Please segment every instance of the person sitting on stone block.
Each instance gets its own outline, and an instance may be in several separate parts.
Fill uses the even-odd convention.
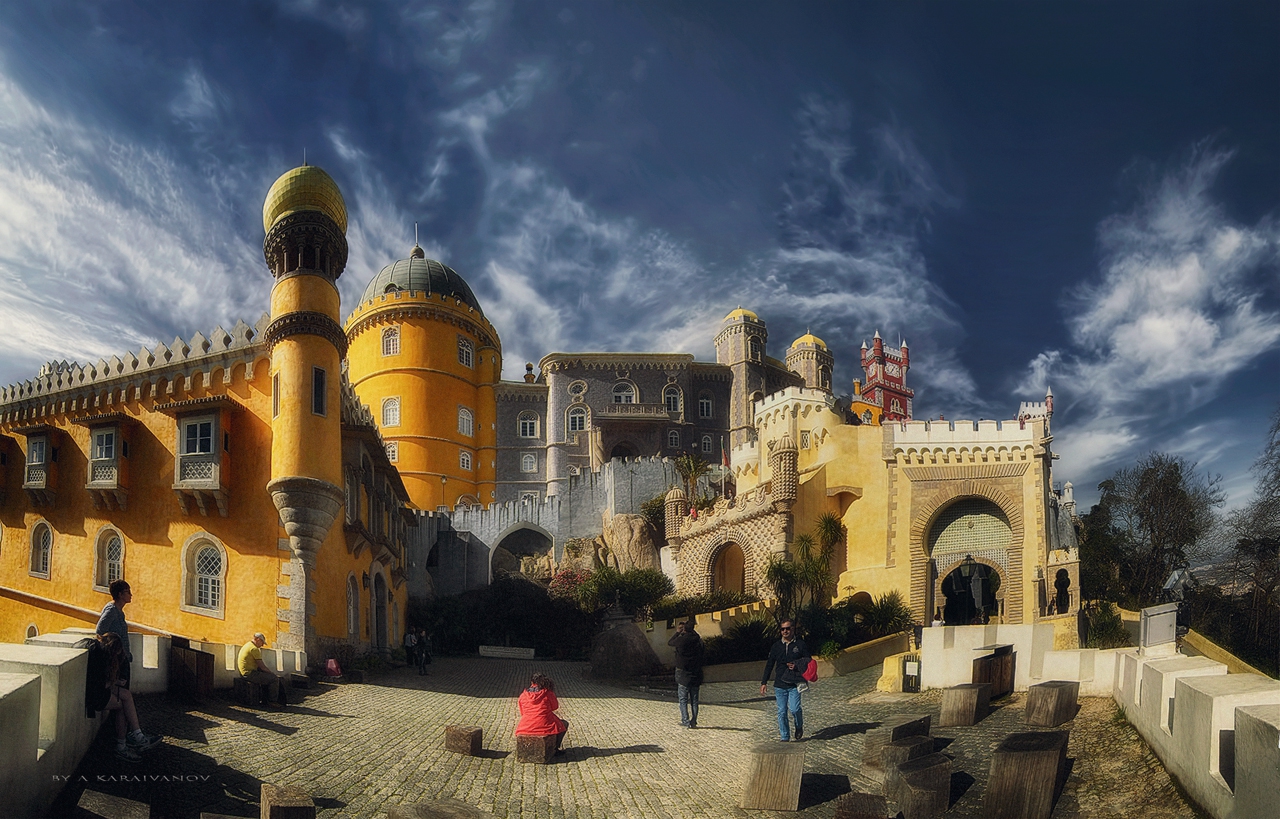
[[[252,640],[244,645],[239,652],[237,665],[240,675],[255,684],[265,687],[268,701],[283,706],[287,705],[287,700],[280,676],[269,669],[262,659],[261,649],[266,645],[266,637],[260,632],[254,635]]]
[[[556,736],[556,755],[565,754],[561,746],[569,724],[555,713],[559,706],[553,680],[542,673],[534,673],[529,686],[520,696],[518,702],[520,717],[514,735]]]

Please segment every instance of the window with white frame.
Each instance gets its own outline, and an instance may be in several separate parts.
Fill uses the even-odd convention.
[[[398,463],[398,442],[393,441],[385,443],[386,454],[389,462],[394,463]]]
[[[116,429],[93,430],[92,440],[93,438],[91,460],[106,461],[115,460],[116,454]]]
[[[537,461],[536,456],[532,453],[522,453],[521,458],[521,472],[526,473],[533,473],[537,471]]]
[[[613,403],[618,404],[629,404],[636,403],[636,391],[634,386],[626,381],[615,384],[612,391]]]
[[[713,443],[711,436],[704,435],[701,439],[701,449],[702,453],[707,454],[712,453]]]
[[[321,416],[327,415],[327,371],[320,367],[313,367],[312,396],[312,410],[313,414]]]
[[[474,346],[470,339],[459,336],[457,347],[459,363],[466,367],[470,368],[474,367]]]
[[[707,396],[701,396],[698,403],[699,409],[699,418],[708,419],[713,417],[713,401],[711,397]]]
[[[527,411],[519,414],[518,419],[518,436],[524,438],[534,438],[538,437],[538,417],[536,413]]]
[[[187,455],[209,454],[213,452],[214,429],[215,423],[212,417],[184,419],[182,423],[183,447],[182,454]]]
[[[349,575],[347,583],[347,631],[350,638],[358,634],[359,628],[359,591],[355,575]]]
[[[669,430],[667,437],[667,446],[670,448],[679,448],[681,444],[680,432],[677,430]]]
[[[459,464],[461,469],[468,471],[472,470],[472,456],[470,452],[464,451],[460,451]]]
[[[52,529],[47,523],[41,522],[32,529],[29,574],[49,580],[50,573],[51,555],[53,540]]]
[[[187,612],[212,617],[223,618],[225,610],[226,580],[228,566],[225,551],[219,543],[206,533],[200,532],[190,537],[184,545],[182,555],[183,585],[180,609]]]
[[[459,433],[470,438],[474,435],[474,417],[472,412],[465,407],[458,410],[458,429]]]
[[[400,330],[399,326],[385,328],[382,333],[382,355],[387,356],[398,355],[400,352]]]
[[[391,397],[383,400],[381,412],[382,418],[382,427],[394,427],[400,425],[400,397]]]
[[[586,430],[587,413],[586,409],[581,407],[577,407],[570,410],[568,414],[568,430],[571,432],[580,432]]]
[[[48,439],[44,436],[33,437],[28,440],[28,452],[27,463],[30,465],[45,465],[48,460]]]
[[[674,386],[668,386],[664,392],[664,402],[667,412],[672,413],[679,413],[681,406],[681,394],[678,388]]]
[[[899,399],[893,398],[891,405],[891,411],[896,414],[902,414],[902,405]]]
[[[106,528],[98,535],[95,553],[95,560],[94,587],[100,591],[106,591],[112,582],[123,578],[124,544],[120,533],[112,528]]]

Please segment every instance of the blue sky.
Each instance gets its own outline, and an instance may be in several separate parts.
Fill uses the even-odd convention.
[[[833,347],[841,392],[856,375],[858,344],[874,332],[911,344],[917,417],[1005,418],[1054,387],[1056,480],[1073,480],[1086,503],[1109,471],[1154,448],[1186,455],[1223,474],[1233,504],[1244,502],[1280,381],[1280,5],[1273,3],[920,3],[536,2],[390,3],[295,2],[145,3],[32,1],[0,3],[0,383],[29,378],[46,359],[94,360],[260,315],[272,284],[261,258],[261,201],[272,180],[306,156],[336,177],[351,211],[351,259],[341,282],[345,312],[380,266],[407,254],[418,221],[424,247],[468,279],[503,339],[507,378],[551,350],[680,350],[713,359],[712,338],[724,313],[741,303],[768,321],[773,355],[809,327]]]

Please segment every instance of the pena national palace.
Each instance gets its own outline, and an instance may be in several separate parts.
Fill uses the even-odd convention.
[[[341,315],[336,283],[348,263],[347,212],[337,184],[321,168],[304,164],[273,183],[263,206],[263,270],[275,283],[263,316],[90,363],[51,362],[0,395],[0,641],[12,642],[95,623],[113,580],[125,578],[135,591],[127,618],[135,630],[234,647],[261,631],[272,645],[318,662],[340,647],[360,653],[399,645],[410,602],[486,586],[498,570],[547,574],[581,555],[566,544],[604,539],[604,563],[661,569],[681,593],[759,590],[768,561],[789,558],[794,538],[825,512],[839,515],[848,532],[833,565],[840,598],[898,590],[921,622],[967,594],[994,624],[1053,624],[1055,649],[1076,647],[1078,566],[1070,485],[1054,487],[1051,398],[1022,404],[1009,420],[913,421],[908,345],[890,346],[875,332],[859,352],[863,376],[844,397],[833,392],[834,351],[812,333],[799,337],[774,357],[764,316],[739,306],[714,327],[715,362],[678,352],[549,352],[518,381],[504,381],[501,337],[462,275],[415,248],[374,275],[349,315]],[[718,499],[693,510],[673,463],[687,453],[718,466],[701,487]],[[666,531],[633,537],[640,504],[665,496]],[[979,590],[956,572],[968,557],[986,567]]]

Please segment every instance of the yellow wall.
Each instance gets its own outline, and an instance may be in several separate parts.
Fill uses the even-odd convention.
[[[380,428],[385,441],[398,444],[397,466],[414,505],[424,509],[454,504],[465,495],[484,503],[492,502],[495,479],[495,430],[496,408],[493,389],[501,373],[501,355],[497,346],[483,346],[479,335],[468,328],[468,324],[480,325],[496,340],[492,326],[471,309],[433,294],[402,292],[380,296],[358,307],[347,320],[349,375],[353,387],[381,426],[383,401],[394,396],[400,398],[400,425]],[[400,327],[400,354],[382,356],[382,330],[394,326]],[[470,339],[475,349],[474,368],[458,362],[458,336]],[[466,437],[458,431],[458,407],[470,408],[474,419],[474,436]],[[472,470],[461,469],[459,451],[464,449],[472,454]],[[440,315],[425,315],[414,307],[428,308]]]

